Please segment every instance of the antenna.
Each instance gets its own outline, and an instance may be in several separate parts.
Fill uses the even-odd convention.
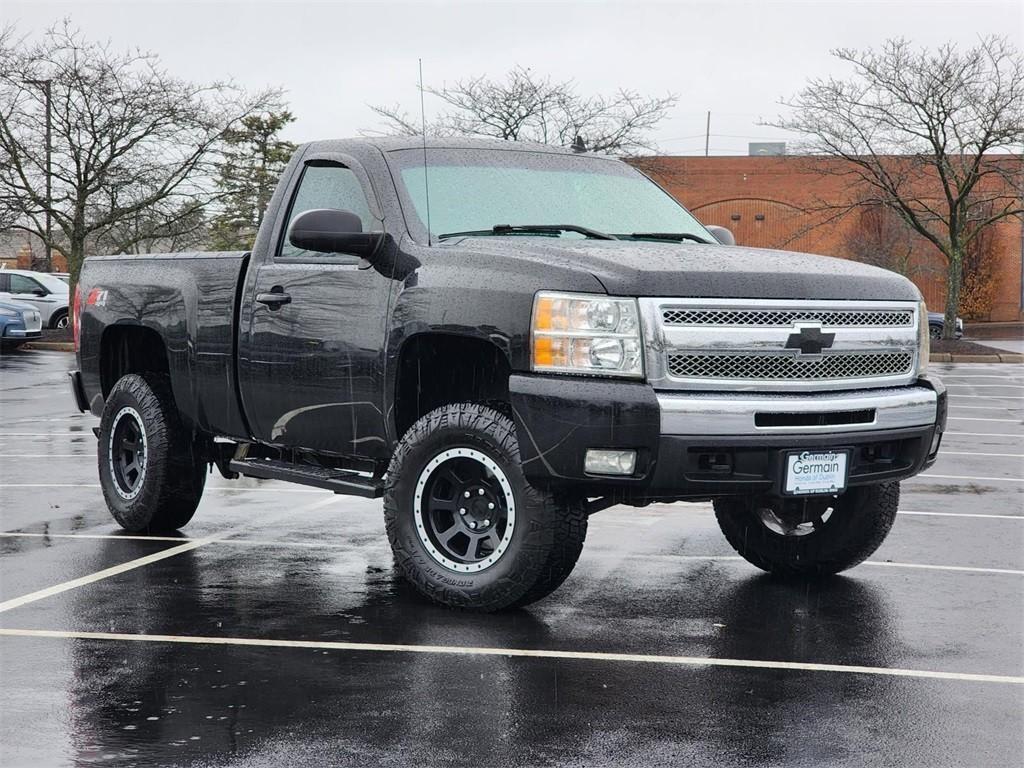
[[[424,99],[423,74],[422,59],[419,59],[419,84],[421,108],[422,141],[423,151],[424,175],[424,186],[425,190],[428,246],[432,245],[429,191],[428,172],[426,129]]]

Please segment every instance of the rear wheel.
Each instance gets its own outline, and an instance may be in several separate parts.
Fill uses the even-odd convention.
[[[422,594],[443,605],[486,611],[526,605],[548,595],[568,577],[579,557],[588,525],[582,505],[529,486],[522,472],[514,426],[510,418],[491,407],[474,404],[455,404],[440,408],[419,419],[401,440],[390,465],[384,503],[387,531],[397,565],[405,576]]]
[[[871,555],[882,543],[893,525],[897,512],[899,497],[899,483],[853,487],[837,497],[784,498],[728,497],[715,500],[714,505],[717,520],[728,541],[741,556],[763,570],[786,576],[814,577],[837,573],[857,565]]]
[[[131,375],[120,378],[107,398],[101,419],[98,452],[99,473],[104,497],[114,519],[125,529],[135,532],[153,532],[175,530],[190,521],[201,498],[205,482],[206,464],[196,456],[192,442],[181,424],[166,376],[155,374]]]
[[[61,310],[53,314],[50,320],[50,327],[53,329],[66,329],[69,325],[69,315],[68,310]]]

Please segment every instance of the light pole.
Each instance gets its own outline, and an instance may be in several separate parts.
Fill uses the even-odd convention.
[[[52,145],[51,137],[52,125],[52,80],[48,79],[28,80],[28,83],[42,88],[44,93],[46,118],[45,127],[45,163],[46,185],[45,234],[46,239],[45,246],[46,258],[45,262],[47,272],[52,272],[51,221],[52,197],[52,178],[51,167]]]

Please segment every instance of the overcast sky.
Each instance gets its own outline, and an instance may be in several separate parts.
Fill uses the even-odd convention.
[[[681,101],[653,136],[664,153],[703,154],[706,111],[711,110],[711,154],[747,154],[747,141],[781,139],[780,132],[758,126],[758,120],[777,115],[779,98],[794,94],[809,76],[843,73],[828,53],[830,48],[877,46],[887,37],[903,36],[923,46],[952,41],[968,47],[984,34],[1003,34],[1024,48],[1024,1],[995,2],[797,2],[553,3],[525,2],[315,3],[53,2],[0,0],[0,20],[16,23],[21,32],[36,32],[67,15],[90,37],[109,40],[116,46],[138,46],[158,53],[171,73],[194,80],[230,77],[249,87],[282,86],[296,118],[286,137],[298,141],[349,136],[380,126],[367,104],[399,104],[418,109],[417,59],[422,57],[428,86],[478,74],[497,76],[518,65],[558,78],[573,78],[582,93],[604,93],[623,87],[650,94],[677,93]],[[427,98],[428,118],[437,105]]]

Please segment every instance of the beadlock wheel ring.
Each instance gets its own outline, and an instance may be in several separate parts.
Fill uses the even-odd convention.
[[[481,451],[466,447],[448,449],[436,455],[424,468],[420,474],[415,487],[413,510],[417,536],[432,560],[446,569],[460,573],[478,573],[495,565],[509,547],[515,530],[516,516],[515,500],[510,481],[497,463]],[[487,484],[490,490],[479,493],[483,498],[496,498],[495,519],[488,522],[488,529],[493,528],[499,534],[497,546],[477,559],[475,555],[479,548],[467,549],[465,556],[460,557],[437,538],[436,527],[429,516],[436,510],[424,509],[432,499],[427,498],[428,486],[436,481],[438,472],[445,464],[458,460],[466,460],[478,464],[486,473],[480,485]],[[453,528],[463,524],[459,504],[461,499],[455,498],[453,509]],[[469,478],[461,488],[474,486],[473,479]],[[470,539],[470,546],[485,534],[481,533]],[[459,528],[467,537],[475,536],[465,529]],[[458,531],[448,538],[454,538]]]
[[[123,500],[131,500],[138,496],[144,484],[148,454],[146,434],[142,418],[138,411],[127,405],[119,410],[112,421],[108,443],[108,465],[114,490]]]

